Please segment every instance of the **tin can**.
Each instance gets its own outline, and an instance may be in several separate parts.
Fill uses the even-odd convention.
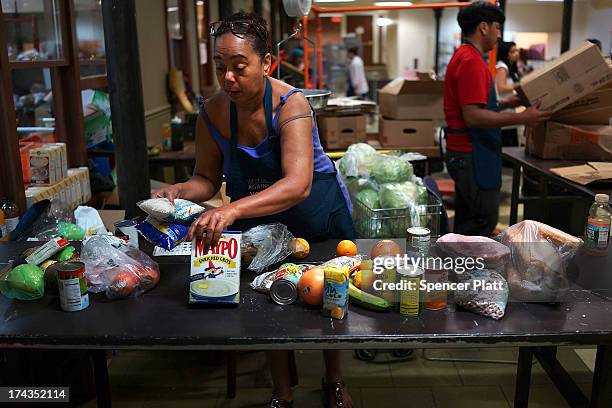
[[[407,248],[414,248],[420,255],[427,256],[429,252],[431,234],[429,229],[424,227],[412,227],[407,229]]]
[[[408,316],[417,316],[421,314],[423,310],[423,294],[420,288],[420,283],[424,276],[424,271],[420,268],[414,265],[408,265],[406,269],[397,269],[398,278],[398,282],[400,285],[398,310],[400,314]]]
[[[122,220],[114,223],[115,229],[116,227],[115,235],[119,237],[124,237],[126,240],[128,245],[134,248],[139,248],[138,231],[136,227],[137,223],[133,220]]]
[[[56,266],[58,287],[60,296],[60,304],[63,311],[79,311],[89,307],[89,298],[87,290],[87,282],[84,276],[85,266],[83,262],[61,262]]]
[[[293,275],[289,275],[285,277],[277,280],[273,282],[270,288],[270,297],[274,303],[281,305],[287,305],[295,303],[298,297],[297,284],[299,280]]]

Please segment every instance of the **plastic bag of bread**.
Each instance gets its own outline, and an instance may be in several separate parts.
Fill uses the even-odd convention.
[[[533,302],[556,302],[567,292],[569,285],[566,269],[567,264],[576,253],[583,243],[581,239],[537,221],[525,220],[508,228],[497,238],[510,249],[511,254],[505,270],[512,297],[522,301]]]
[[[88,291],[95,293],[104,292],[109,299],[118,299],[137,296],[155,287],[160,277],[159,267],[150,257],[140,250],[125,246],[116,247],[112,241],[102,236],[94,236],[86,241],[81,252],[81,259],[85,264],[85,276],[88,282]]]
[[[510,254],[508,247],[490,238],[479,236],[467,236],[453,233],[449,233],[439,238],[436,242],[436,248],[445,254],[453,257],[474,258],[481,258],[486,268],[493,268],[503,266]]]

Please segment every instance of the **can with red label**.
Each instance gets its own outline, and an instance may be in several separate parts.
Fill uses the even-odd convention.
[[[83,262],[61,262],[56,266],[58,286],[60,297],[60,304],[63,311],[79,311],[89,307],[89,298],[87,290],[87,282],[84,276],[85,266]]]

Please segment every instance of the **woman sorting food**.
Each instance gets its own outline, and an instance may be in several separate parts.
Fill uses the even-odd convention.
[[[271,39],[264,20],[255,14],[239,12],[225,20],[212,24],[210,32],[214,39],[214,59],[217,77],[221,90],[202,105],[196,136],[196,162],[194,174],[187,182],[173,185],[154,192],[153,197],[181,198],[196,202],[203,202],[213,197],[219,190],[225,174],[230,203],[219,208],[207,211],[192,224],[188,238],[205,235],[207,246],[215,243],[224,230],[246,230],[258,225],[274,222],[284,223],[294,236],[314,240],[356,238],[349,209],[350,203],[346,189],[338,179],[333,163],[325,154],[320,144],[313,110],[300,90],[267,76],[271,63]],[[292,407],[292,394],[289,382],[288,351],[277,351],[267,353],[275,387],[269,406],[278,407]],[[339,351],[324,351],[326,366],[325,388],[330,406],[351,407],[353,402],[345,390],[341,377]]]

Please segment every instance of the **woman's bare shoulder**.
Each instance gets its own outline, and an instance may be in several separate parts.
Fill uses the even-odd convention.
[[[280,104],[280,97],[288,94],[292,90],[296,88],[282,81],[270,77],[270,80],[272,85],[275,102],[275,106]],[[304,108],[309,107],[308,102],[303,93],[299,92],[294,94],[287,100],[287,104]]]
[[[207,99],[206,98],[204,105],[209,117],[213,118],[217,116],[223,112],[227,111],[229,104],[229,98],[227,94],[223,91],[219,91]]]

